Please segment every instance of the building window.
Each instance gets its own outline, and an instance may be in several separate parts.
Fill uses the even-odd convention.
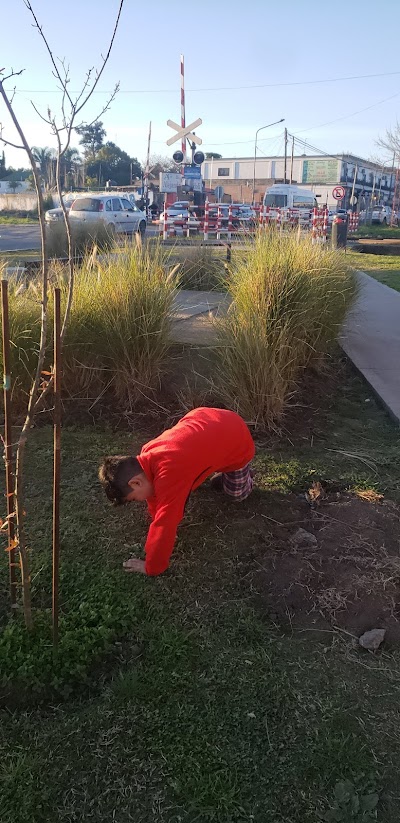
[[[230,172],[230,169],[228,168],[218,168],[218,176],[220,177],[224,177],[229,176]]]

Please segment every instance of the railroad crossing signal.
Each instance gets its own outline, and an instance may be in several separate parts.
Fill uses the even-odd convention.
[[[192,129],[196,128],[202,124],[202,120],[203,119],[199,118],[187,126],[183,127],[179,126],[178,124],[171,120],[167,120],[167,125],[177,131],[177,134],[167,140],[166,143],[168,146],[179,140],[183,138],[190,140],[198,145],[202,145],[202,139],[196,135],[192,133]]]

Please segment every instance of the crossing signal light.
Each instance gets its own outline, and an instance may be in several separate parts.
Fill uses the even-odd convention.
[[[184,159],[184,155],[182,151],[178,150],[173,154],[173,159],[176,164],[180,164],[183,163]]]
[[[201,165],[204,161],[205,160],[205,156],[203,152],[201,151],[196,151],[193,156],[193,162],[197,165]]]

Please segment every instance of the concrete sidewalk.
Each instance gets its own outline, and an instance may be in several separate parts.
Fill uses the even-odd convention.
[[[400,294],[375,280],[363,272],[357,272],[360,290],[356,304],[346,320],[339,342],[346,354],[365,378],[393,418],[400,424]],[[212,345],[215,341],[215,332],[212,320],[217,314],[226,312],[229,305],[229,298],[227,294],[219,292],[197,292],[185,290],[178,293],[175,302],[175,319],[173,323],[173,337],[175,342],[198,345]]]
[[[347,319],[339,342],[345,352],[366,379],[396,422],[400,423],[400,293],[380,283],[360,270],[357,275],[359,281],[360,293],[355,305]]]
[[[172,325],[172,335],[175,342],[186,344],[211,345],[215,340],[215,333],[213,325],[213,318],[227,310],[230,301],[226,293],[214,291],[202,291],[180,290],[176,296],[174,306],[174,314],[175,318]]]

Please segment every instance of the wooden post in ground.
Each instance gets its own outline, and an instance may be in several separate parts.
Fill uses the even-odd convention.
[[[17,605],[17,595],[15,537],[15,527],[14,486],[12,436],[11,409],[11,381],[10,358],[9,314],[8,301],[8,279],[1,279],[2,320],[3,373],[4,409],[4,454],[6,477],[7,516],[9,549],[9,576],[11,609],[15,609]]]
[[[53,482],[53,568],[52,591],[52,615],[53,637],[53,646],[58,647],[59,600],[59,566],[60,544],[60,479],[61,457],[61,324],[60,289],[55,287],[54,294],[54,459]]]

